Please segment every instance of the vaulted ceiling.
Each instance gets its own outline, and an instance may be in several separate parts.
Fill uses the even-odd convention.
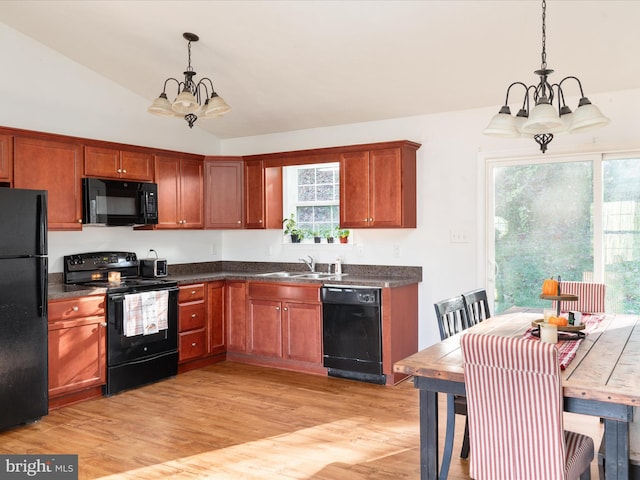
[[[182,32],[198,33],[200,41],[192,45],[192,64],[199,77],[211,77],[217,92],[231,105],[232,111],[223,117],[198,121],[195,125],[223,139],[490,106],[500,107],[508,84],[517,80],[532,84],[538,79],[532,72],[541,66],[541,2],[528,0],[332,1],[155,1],[143,0],[77,1],[5,1],[0,2],[0,21],[151,101],[158,96],[167,77],[180,77],[187,64],[187,45]],[[549,0],[547,6],[547,62],[556,71],[551,81],[571,75],[579,76],[587,95],[640,87],[640,1]],[[568,87],[567,95],[578,96],[578,88]],[[14,73],[6,72],[2,81],[13,81]]]

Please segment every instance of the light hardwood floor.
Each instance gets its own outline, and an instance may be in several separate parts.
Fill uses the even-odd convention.
[[[390,387],[224,362],[182,374],[177,377],[110,397],[85,402],[53,411],[39,422],[0,433],[0,450],[4,453],[61,453],[79,454],[79,479],[249,479],[380,480],[419,479],[419,431],[418,392],[409,381]],[[567,416],[566,427],[592,435],[598,445],[601,434],[598,418]],[[468,479],[468,462],[457,458],[464,419],[459,417],[455,449],[449,479]],[[595,460],[592,465],[592,478],[598,478]]]

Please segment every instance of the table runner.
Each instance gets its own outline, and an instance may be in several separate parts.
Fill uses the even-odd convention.
[[[583,339],[578,339],[574,340],[559,340],[556,345],[561,370],[565,369],[575,357],[578,349]],[[601,320],[604,319],[605,314],[582,314],[582,321],[585,325],[583,332],[587,335],[595,330],[598,326]],[[532,331],[534,327],[529,327],[523,336],[528,339],[539,340],[538,336],[533,336]]]

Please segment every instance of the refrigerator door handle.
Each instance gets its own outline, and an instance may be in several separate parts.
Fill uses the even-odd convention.
[[[47,211],[47,197],[45,193],[37,196],[37,202],[38,230],[37,234],[38,236],[37,241],[38,255],[47,255],[47,232],[48,228],[47,219],[48,216]]]
[[[47,257],[40,257],[37,263],[37,270],[38,268],[37,276],[39,285],[38,286],[38,309],[40,316],[46,319],[48,315],[48,261]]]

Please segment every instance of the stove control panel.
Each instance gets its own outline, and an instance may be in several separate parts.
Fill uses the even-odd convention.
[[[81,283],[94,280],[99,277],[106,277],[106,271],[120,271],[123,277],[134,277],[138,276],[139,262],[135,253],[131,252],[89,252],[64,256],[64,283]]]

